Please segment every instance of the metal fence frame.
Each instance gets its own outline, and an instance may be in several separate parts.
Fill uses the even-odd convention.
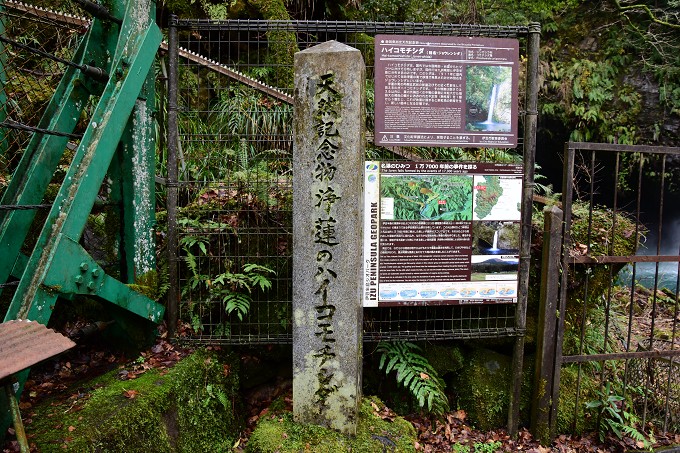
[[[168,113],[169,117],[168,164],[168,255],[170,267],[170,284],[169,305],[171,330],[178,318],[185,315],[188,305],[181,295],[179,266],[183,262],[178,245],[181,233],[177,223],[179,193],[188,182],[179,177],[177,159],[181,143],[179,122],[182,115],[181,97],[178,93],[180,54],[196,62],[206,50],[228,48],[244,59],[243,67],[239,67],[239,56],[234,57],[231,62],[220,62],[217,56],[208,55],[205,59],[211,66],[220,68],[221,73],[284,101],[278,93],[289,96],[292,87],[274,87],[273,93],[240,77],[247,70],[260,63],[253,64],[250,55],[243,56],[241,52],[257,54],[256,42],[274,45],[275,32],[294,33],[300,50],[323,41],[334,39],[342,42],[359,33],[409,34],[521,38],[521,53],[526,59],[523,99],[519,111],[521,128],[518,149],[523,158],[524,181],[523,185],[518,300],[517,304],[481,305],[474,306],[398,307],[364,309],[364,341],[397,340],[431,340],[489,338],[514,338],[511,404],[508,421],[511,431],[516,429],[519,411],[519,397],[521,385],[530,254],[532,205],[536,143],[538,58],[541,25],[510,27],[449,24],[291,21],[236,20],[218,21],[196,20],[179,20],[173,17],[170,21],[169,38],[169,90]],[[259,343],[286,343],[292,340],[290,325],[284,331],[272,334],[265,326],[257,325],[245,334],[234,334],[228,321],[230,332],[226,335],[190,335],[188,340],[200,343],[252,344]],[[414,157],[408,150],[383,149],[381,153]],[[477,161],[494,161],[494,154],[481,149]],[[240,33],[245,33],[245,40],[228,41]],[[372,65],[367,63],[367,79],[372,78]],[[220,329],[225,324],[220,314]],[[267,301],[259,301],[264,304],[275,305]]]
[[[661,254],[665,197],[668,191],[669,171],[665,162],[680,155],[680,148],[592,143],[567,142],[564,151],[563,198],[564,228],[551,236],[562,236],[561,277],[544,279],[544,294],[559,295],[558,316],[545,312],[543,322],[555,331],[551,344],[541,350],[537,366],[545,374],[536,378],[535,391],[539,390],[541,377],[547,385],[543,390],[551,399],[540,401],[534,409],[534,430],[540,433],[542,427],[553,436],[557,433],[558,416],[570,422],[572,431],[576,432],[584,427],[578,425],[586,400],[600,399],[610,380],[619,385],[614,392],[625,398],[621,408],[638,416],[643,430],[655,429],[663,433],[680,431],[680,330],[676,324],[680,311],[677,274],[674,289],[663,289],[659,267],[661,263],[675,264],[676,274],[680,264],[680,250],[667,254]],[[637,255],[637,247],[645,233],[644,218],[657,224],[655,254]],[[578,202],[586,208],[587,225],[578,242],[574,239],[574,208]],[[574,399],[559,389],[566,366],[576,367],[576,385]],[[652,288],[644,289],[635,273],[642,263],[653,265]],[[620,247],[615,254],[617,233],[633,237],[636,250]],[[594,220],[596,211],[604,212],[611,225],[610,231],[605,231]],[[627,264],[632,268],[630,283],[618,280],[619,269]],[[659,180],[643,183],[649,169],[654,170]],[[566,318],[571,318],[571,340],[566,342]],[[614,173],[600,171],[605,165],[614,167]],[[558,405],[566,403],[565,396],[571,402],[558,413]],[[624,198],[624,188],[632,180],[626,190],[635,195]],[[595,244],[606,244],[606,249],[594,250]],[[649,201],[658,198],[658,206]],[[649,310],[641,313],[637,317],[636,310]]]
[[[182,138],[177,123],[182,117],[182,107],[178,107],[178,67],[182,58],[200,58],[201,49],[253,44],[248,42],[215,39],[207,43],[211,36],[233,36],[240,33],[255,35],[260,40],[270,31],[296,32],[300,49],[314,44],[320,39],[334,39],[345,38],[356,33],[400,33],[440,35],[503,37],[518,37],[523,39],[523,55],[527,56],[529,63],[526,73],[524,103],[519,116],[525,127],[518,148],[523,151],[525,171],[521,250],[520,288],[528,288],[528,263],[531,223],[531,201],[535,148],[536,114],[536,76],[539,27],[493,27],[447,24],[343,22],[235,20],[222,21],[180,20],[173,18],[170,23],[169,44],[169,88],[168,215],[169,259],[171,265],[171,313],[185,313],[179,285],[181,278],[172,277],[183,260],[178,254],[177,237],[182,234],[177,224],[178,189],[190,183],[178,176],[177,154]],[[524,335],[525,319],[526,290],[521,290],[518,305],[418,307],[365,309],[364,337],[366,341],[401,339],[408,340],[428,340],[511,337],[520,338]],[[238,336],[195,335],[191,341],[217,343],[274,343],[292,341],[289,332],[275,335],[263,334]],[[238,61],[222,64],[210,55],[203,58],[223,71],[234,70],[238,75],[254,66],[249,57],[241,57],[247,61],[243,68],[238,66]],[[273,87],[281,93],[288,94],[291,87]],[[491,161],[494,157],[485,154],[480,160]],[[184,38],[180,40],[180,32],[184,32]],[[200,38],[201,33],[209,38]],[[369,65],[369,75],[373,68]]]

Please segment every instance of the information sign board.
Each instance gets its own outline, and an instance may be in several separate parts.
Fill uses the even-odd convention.
[[[395,35],[376,35],[375,40],[375,143],[384,146],[498,147],[515,147],[517,143],[519,45],[517,39],[467,37]]]
[[[522,189],[522,164],[465,162],[388,162],[370,161],[365,163],[364,253],[364,306],[505,303],[514,303],[517,299],[517,281],[519,266],[520,216]]]

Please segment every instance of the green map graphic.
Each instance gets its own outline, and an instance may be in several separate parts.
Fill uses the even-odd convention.
[[[482,219],[489,215],[503,193],[503,189],[500,184],[500,178],[497,176],[484,176],[485,180],[476,191],[475,212],[478,218]]]

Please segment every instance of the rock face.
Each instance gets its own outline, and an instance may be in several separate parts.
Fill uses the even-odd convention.
[[[454,391],[458,396],[458,406],[466,411],[469,417],[479,429],[486,430],[494,429],[504,425],[507,421],[511,371],[511,357],[488,349],[474,347],[465,363],[463,369],[454,381]],[[526,357],[524,369],[525,371],[522,382],[522,394],[520,400],[520,417],[526,421],[528,415],[527,410],[531,403],[530,399],[532,370],[531,365],[534,357]]]
[[[631,72],[623,79],[624,83],[632,86],[641,95],[642,107],[640,114],[638,116],[638,125],[642,131],[641,135],[644,137],[658,137],[659,145],[668,146],[680,146],[680,116],[669,114],[664,107],[660,105],[660,92],[658,83],[654,81],[651,75],[647,75],[636,72]],[[676,161],[674,165],[680,165],[680,161]]]
[[[365,68],[361,52],[336,41],[330,41],[295,54],[295,82],[293,224],[293,366],[294,415],[297,422],[318,424],[349,434],[356,434],[358,402],[361,394],[362,339],[361,268],[364,140]]]

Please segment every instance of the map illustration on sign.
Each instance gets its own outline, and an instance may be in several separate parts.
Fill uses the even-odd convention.
[[[520,212],[519,207],[522,191],[522,166],[518,164],[441,162],[386,162],[368,161],[365,166],[364,263],[364,306],[405,305],[516,303],[519,265]]]
[[[522,180],[514,177],[508,177],[493,175],[476,175],[474,185],[474,194],[475,208],[473,212],[473,220],[520,220],[520,205],[522,186]],[[512,204],[514,200],[517,204]]]

